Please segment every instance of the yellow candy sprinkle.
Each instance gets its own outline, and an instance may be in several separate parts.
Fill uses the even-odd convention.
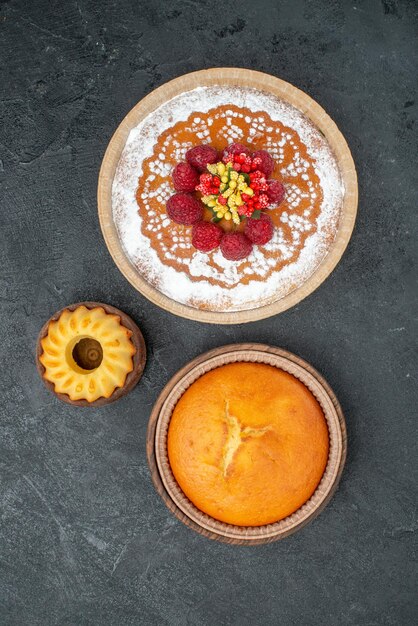
[[[238,172],[234,171],[233,170],[230,174],[230,176],[231,180],[235,180],[235,182],[238,178]]]
[[[246,194],[250,196],[252,196],[254,193],[253,189],[249,187],[247,187],[245,191]]]
[[[210,207],[214,207],[216,204],[216,200],[211,199],[211,200],[208,201],[207,205]]]
[[[227,221],[231,220],[232,216],[230,212],[229,211],[225,213],[224,218]]]
[[[233,192],[233,190],[229,188],[222,194],[224,196],[222,197],[228,198]]]
[[[229,183],[229,188],[234,189],[238,186],[237,185],[236,181],[232,180]]]
[[[228,176],[225,176],[225,175],[221,177],[221,182],[226,183],[228,182]]]
[[[211,174],[216,175],[218,173],[217,166],[216,164],[208,164],[207,167],[207,169]]]
[[[226,169],[224,164],[222,162],[218,162],[217,165],[217,171],[220,176],[223,176],[225,172]]]
[[[233,217],[232,218],[234,223],[236,224],[240,224],[240,219],[238,213],[234,213]]]
[[[222,218],[224,214],[220,211],[216,213],[217,218],[221,219]]]

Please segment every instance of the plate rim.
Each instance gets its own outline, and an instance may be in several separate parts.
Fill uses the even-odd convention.
[[[197,357],[185,365],[170,379],[161,392],[154,405],[148,423],[146,443],[147,458],[154,487],[170,511],[182,522],[205,537],[226,543],[237,545],[258,545],[273,542],[286,537],[296,532],[318,516],[332,498],[338,486],[346,460],[347,452],[347,434],[346,425],[342,409],[331,387],[312,365],[293,353],[278,347],[255,343],[230,344],[213,349]],[[331,402],[337,414],[339,434],[341,444],[338,453],[335,475],[332,483],[323,500],[306,516],[297,523],[288,528],[283,529],[273,534],[248,537],[243,535],[237,536],[225,535],[215,529],[202,526],[194,519],[188,515],[184,508],[180,507],[170,493],[161,474],[156,447],[156,439],[159,421],[167,399],[174,388],[195,368],[221,355],[231,355],[249,351],[269,353],[290,361],[302,368],[318,382]]]
[[[210,68],[189,73],[170,80],[146,95],[125,116],[110,139],[101,164],[98,181],[97,196],[99,222],[107,248],[117,267],[134,288],[154,304],[176,315],[196,321],[219,324],[234,324],[252,322],[278,314],[295,305],[318,288],[332,272],[340,260],[349,242],[354,228],[358,202],[358,186],[355,165],[347,142],[335,123],[318,103],[304,92],[284,80],[262,72],[241,68]],[[336,157],[345,188],[343,205],[336,238],[326,256],[306,281],[285,296],[265,306],[239,311],[222,312],[199,309],[177,302],[164,294],[147,282],[134,267],[124,251],[113,220],[112,209],[112,187],[115,171],[131,129],[164,102],[183,92],[202,86],[220,83],[226,84],[240,84],[266,91],[284,100],[298,109],[324,134]]]

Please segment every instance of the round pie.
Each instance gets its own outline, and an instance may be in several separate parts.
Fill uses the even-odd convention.
[[[183,492],[198,509],[219,521],[240,526],[260,526],[276,522],[294,513],[312,496],[319,484],[326,468],[329,451],[329,437],[327,423],[320,405],[310,390],[294,376],[268,364],[240,362],[221,366],[203,375],[186,390],[176,405],[170,420],[167,441],[169,463],[175,479]]]
[[[140,276],[156,289],[176,302],[204,311],[223,312],[243,311],[266,306],[288,295],[309,279],[327,255],[336,239],[344,198],[344,187],[336,157],[324,135],[302,112],[278,97],[252,87],[220,85],[208,85],[181,93],[163,103],[131,130],[116,169],[112,189],[112,210],[117,232],[125,253]],[[210,146],[219,152],[233,142],[241,142],[250,152],[267,151],[276,163],[273,175],[282,181],[286,190],[285,198],[280,206],[267,211],[274,225],[274,235],[266,245],[254,247],[250,255],[240,260],[227,260],[219,248],[206,252],[196,250],[191,243],[191,227],[171,220],[166,212],[167,201],[175,192],[171,175],[175,166],[185,160],[187,151],[202,144]]]

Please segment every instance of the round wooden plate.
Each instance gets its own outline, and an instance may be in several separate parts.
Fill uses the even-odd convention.
[[[85,301],[69,305],[58,311],[44,324],[38,336],[36,348],[36,366],[41,378],[48,390],[53,393],[62,401],[75,406],[86,407],[97,407],[112,403],[127,394],[133,389],[140,379],[144,370],[146,361],[146,348],[143,336],[139,328],[133,320],[124,312],[110,305],[98,302]],[[80,306],[84,306],[88,309],[92,309],[98,307],[102,307],[106,313],[119,316],[123,326],[129,329],[132,333],[131,340],[136,348],[136,352],[133,357],[133,370],[127,375],[124,387],[116,388],[109,398],[102,397],[93,402],[89,402],[85,400],[72,401],[67,394],[56,393],[53,383],[44,379],[45,369],[39,359],[43,351],[41,344],[41,340],[47,335],[50,322],[58,320],[61,315],[65,310],[73,311]]]
[[[221,324],[243,323],[262,319],[279,313],[296,304],[311,293],[328,277],[339,261],[350,239],[356,217],[358,196],[357,179],[354,163],[345,139],[335,124],[319,104],[303,92],[285,81],[264,73],[245,69],[231,68],[216,68],[190,73],[173,80],[156,89],[140,101],[126,116],[112,137],[103,159],[98,182],[98,210],[101,227],[105,241],[112,257],[121,272],[136,289],[155,304],[177,315],[197,321]],[[307,281],[284,297],[268,305],[257,308],[235,312],[213,312],[194,308],[175,301],[164,295],[148,283],[132,265],[125,253],[116,230],[112,214],[112,184],[118,162],[130,131],[163,103],[184,92],[198,87],[209,85],[241,86],[255,88],[272,94],[296,107],[310,119],[327,139],[337,159],[345,189],[344,199],[337,236],[326,257]]]
[[[334,393],[327,383],[314,368],[301,358],[283,349],[261,344],[233,344],[212,350],[194,359],[173,376],[161,393],[155,404],[150,417],[147,434],[147,456],[153,482],[156,489],[169,509],[178,519],[197,532],[211,539],[238,545],[253,545],[272,542],[283,538],[297,531],[318,515],[330,500],[337,487],[346,460],[347,439],[345,422],[341,407]],[[174,478],[169,464],[166,443],[168,427],[172,412],[181,395],[195,380],[208,371],[224,364],[238,361],[264,362],[287,371],[303,382],[315,396],[323,409],[329,430],[330,448],[328,463],[321,482],[312,496],[303,506],[290,516],[276,523],[257,527],[240,527],[220,522],[203,513],[192,504],[181,490]]]

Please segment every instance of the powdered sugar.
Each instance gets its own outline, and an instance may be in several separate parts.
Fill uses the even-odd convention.
[[[179,302],[211,310],[233,311],[254,308],[281,298],[301,284],[314,272],[328,251],[338,226],[338,220],[343,198],[343,188],[336,160],[329,146],[321,134],[304,115],[288,104],[268,94],[252,89],[233,89],[221,87],[206,87],[183,93],[161,106],[130,132],[115,174],[112,192],[112,204],[115,223],[123,246],[130,261],[142,276],[166,295]],[[170,223],[164,211],[149,211],[140,215],[135,196],[145,159],[150,157],[161,133],[193,115],[192,119],[194,135],[203,142],[208,141],[211,118],[206,122],[199,115],[230,103],[258,114],[244,120],[251,125],[247,136],[243,136],[242,129],[233,120],[242,114],[226,110],[224,134],[225,142],[242,141],[250,145],[254,136],[261,133],[271,134],[274,128],[268,127],[268,117],[296,131],[306,148],[320,182],[323,197],[319,215],[313,225],[309,207],[300,214],[297,213],[302,198],[313,202],[317,193],[306,172],[311,164],[293,147],[292,162],[280,170],[287,188],[286,207],[281,216],[282,228],[276,228],[272,240],[265,246],[255,247],[247,263],[226,261],[219,250],[210,253],[211,263],[207,254],[192,250],[191,242],[180,233],[172,237],[169,246],[164,241],[164,231]],[[156,190],[144,193],[142,200],[146,202],[150,192],[162,207],[173,192],[170,179],[172,165],[166,163],[166,144],[154,160],[153,173],[147,178],[151,181],[153,175],[167,178]],[[292,145],[292,136],[283,134],[265,146],[278,162],[282,163],[284,151]],[[176,160],[180,161],[192,143],[182,144],[173,139]],[[164,252],[162,259],[146,232],[152,233]],[[298,175],[306,182],[306,191],[302,190],[291,181]],[[278,271],[274,269],[278,259],[286,262]],[[171,260],[181,263],[181,272],[170,264]],[[180,253],[186,250],[191,252],[186,256]],[[261,110],[266,116],[258,115]]]

